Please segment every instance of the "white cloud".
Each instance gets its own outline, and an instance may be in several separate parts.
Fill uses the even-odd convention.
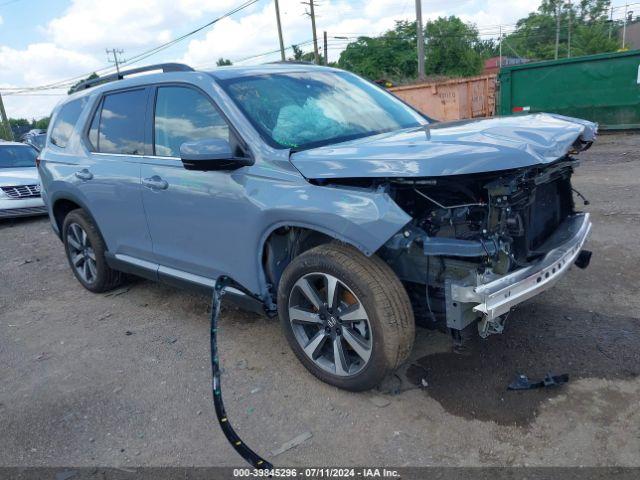
[[[225,19],[208,32],[203,38],[190,41],[181,61],[195,65],[212,66],[220,56],[237,61],[246,57],[278,49],[277,32],[274,3],[270,1],[257,11],[243,17]],[[403,2],[395,0],[371,0],[364,5],[346,1],[336,1],[326,0],[316,7],[317,27],[319,47],[322,47],[322,32],[326,30],[329,36],[362,33],[376,34],[393,27],[395,21],[410,16],[412,10],[404,8]],[[284,42],[286,47],[311,41],[312,36],[310,19],[305,14],[305,6],[298,0],[281,0],[280,5]],[[256,58],[246,63],[258,63],[279,58],[279,54],[275,53],[269,56]],[[330,59],[335,58],[340,54],[331,46],[343,43],[330,38]],[[303,50],[312,51],[312,44],[303,45]]]
[[[127,49],[130,55],[147,47],[162,43],[170,39],[174,30],[192,23],[197,20],[225,12],[237,4],[237,0],[217,0],[213,2],[199,2],[195,0],[111,0],[107,1],[85,0],[74,0],[63,15],[50,21],[44,30],[56,44],[66,47],[86,51],[98,52],[108,47],[113,47]]]
[[[70,0],[68,8],[39,29],[45,41],[19,49],[0,45],[0,81],[7,86],[39,85],[84,74],[107,65],[106,48],[122,48],[126,58],[163,43],[236,7],[240,0],[108,0]],[[148,63],[180,59],[195,66],[213,66],[219,57],[229,58],[235,61],[279,48],[273,0],[263,0],[241,12],[223,20],[194,37],[144,61]],[[380,33],[393,27],[395,20],[415,18],[414,0],[324,0],[316,7],[318,40],[322,47],[322,33],[325,29],[330,36],[329,59],[336,60],[347,42],[330,37]],[[501,0],[456,0],[449,2],[438,0],[423,0],[424,21],[439,16],[457,15],[483,29],[500,24],[512,24],[538,7],[540,0],[519,0],[511,3]],[[311,39],[311,26],[300,0],[280,0],[285,45],[299,44]],[[50,96],[30,97],[6,95],[5,102],[11,116],[39,117],[47,114],[59,98]],[[279,59],[279,53],[245,61],[248,63],[260,63]],[[312,44],[305,44],[303,50],[312,51]]]
[[[474,23],[480,27],[497,27],[500,25],[509,26],[513,26],[517,20],[526,16],[537,9],[541,0],[520,0],[516,2],[506,2],[503,0],[471,0],[466,7],[467,12],[461,11],[457,14],[465,21]],[[491,31],[498,31],[496,28]]]
[[[100,65],[93,56],[61,48],[52,43],[38,43],[29,45],[25,50],[19,50],[4,46],[0,46],[0,70],[4,87],[17,86],[28,86],[41,85],[72,77],[81,72],[88,72]],[[49,114],[52,107],[56,104],[60,97],[49,96],[56,91],[37,92],[41,95],[46,92],[47,96],[22,96],[5,94],[4,98],[8,116],[15,117],[38,118]]]

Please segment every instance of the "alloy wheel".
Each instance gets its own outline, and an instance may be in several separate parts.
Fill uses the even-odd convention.
[[[334,276],[326,273],[315,272],[304,275],[296,282],[290,292],[288,306],[289,320],[296,340],[308,358],[325,371],[343,377],[355,375],[367,365],[371,356],[373,343],[371,326],[366,310],[354,292],[343,282]]]
[[[77,223],[72,223],[68,225],[67,234],[67,247],[72,266],[76,272],[86,283],[90,284],[96,281],[97,277],[97,271],[96,256],[87,234],[85,230]]]

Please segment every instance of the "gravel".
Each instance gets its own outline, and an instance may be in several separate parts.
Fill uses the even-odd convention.
[[[419,329],[413,356],[391,381],[395,395],[372,392],[353,394],[325,385],[306,372],[288,348],[276,321],[225,306],[219,326],[223,390],[229,418],[245,442],[260,454],[277,453],[277,465],[382,465],[405,466],[442,465],[640,465],[640,377],[640,271],[640,135],[602,135],[592,149],[580,155],[583,163],[575,177],[575,187],[592,202],[585,209],[593,213],[594,229],[587,247],[595,253],[587,271],[574,269],[553,289],[523,305],[510,316],[504,335],[473,341],[463,355],[452,352],[450,339],[442,332]],[[138,279],[109,295],[96,295],[84,290],[74,278],[66,262],[62,246],[44,217],[0,222],[0,445],[0,466],[178,466],[243,465],[217,426],[211,401],[208,324],[209,298]],[[570,374],[570,383],[559,388],[512,393],[505,388],[519,372],[538,379],[549,371]],[[305,431],[308,435],[289,449],[285,449]]]

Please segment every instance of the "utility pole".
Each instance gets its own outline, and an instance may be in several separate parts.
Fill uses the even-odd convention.
[[[417,43],[418,59],[418,73],[420,81],[425,79],[425,57],[423,29],[422,18],[422,9],[421,0],[416,0],[415,4],[416,12]]]
[[[284,62],[286,60],[285,56],[285,52],[282,31],[280,13],[279,8],[279,4],[278,0],[275,0],[275,9],[276,13],[277,25],[279,40],[281,56],[281,60]]]
[[[610,13],[609,32],[608,37],[610,40],[612,35],[613,17],[613,6],[611,6]]]
[[[502,27],[500,24],[499,29],[499,67],[501,70],[502,66]]]
[[[14,140],[13,133],[9,122],[7,117],[2,98],[1,93],[0,94],[0,119],[4,128],[6,137],[7,140],[12,141]]]
[[[622,45],[621,49],[625,49],[626,37],[627,15],[628,9],[628,3],[625,3],[624,23],[623,26]]]
[[[314,60],[315,64],[320,64],[319,58],[318,43],[317,36],[315,19],[314,0],[310,0],[307,2],[300,2],[309,6],[310,10],[307,13],[311,18],[314,49]]]
[[[555,60],[559,59],[558,58],[559,47],[560,27],[560,1],[556,0],[556,29],[555,50]]]
[[[571,58],[571,39],[572,17],[572,7],[571,0],[568,0],[568,8],[569,6],[568,15],[568,29],[567,50],[567,58]]]
[[[324,62],[325,66],[328,66],[328,46],[327,31],[325,31],[323,32],[324,48]]]
[[[120,68],[119,70],[120,63],[124,62],[125,60],[117,58],[119,54],[120,55],[124,53],[124,51],[122,50],[117,49],[113,48],[115,49],[107,49],[105,50],[107,54],[108,55],[112,54],[113,56],[113,63],[109,58],[109,62],[115,64],[116,70],[119,77],[120,74]]]

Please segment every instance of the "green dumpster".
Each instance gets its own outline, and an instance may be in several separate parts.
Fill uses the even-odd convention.
[[[511,66],[502,68],[499,75],[500,88],[498,114],[509,115],[521,113],[543,112],[554,113],[591,120],[599,123],[601,129],[629,129],[640,128],[640,50],[601,54]]]

